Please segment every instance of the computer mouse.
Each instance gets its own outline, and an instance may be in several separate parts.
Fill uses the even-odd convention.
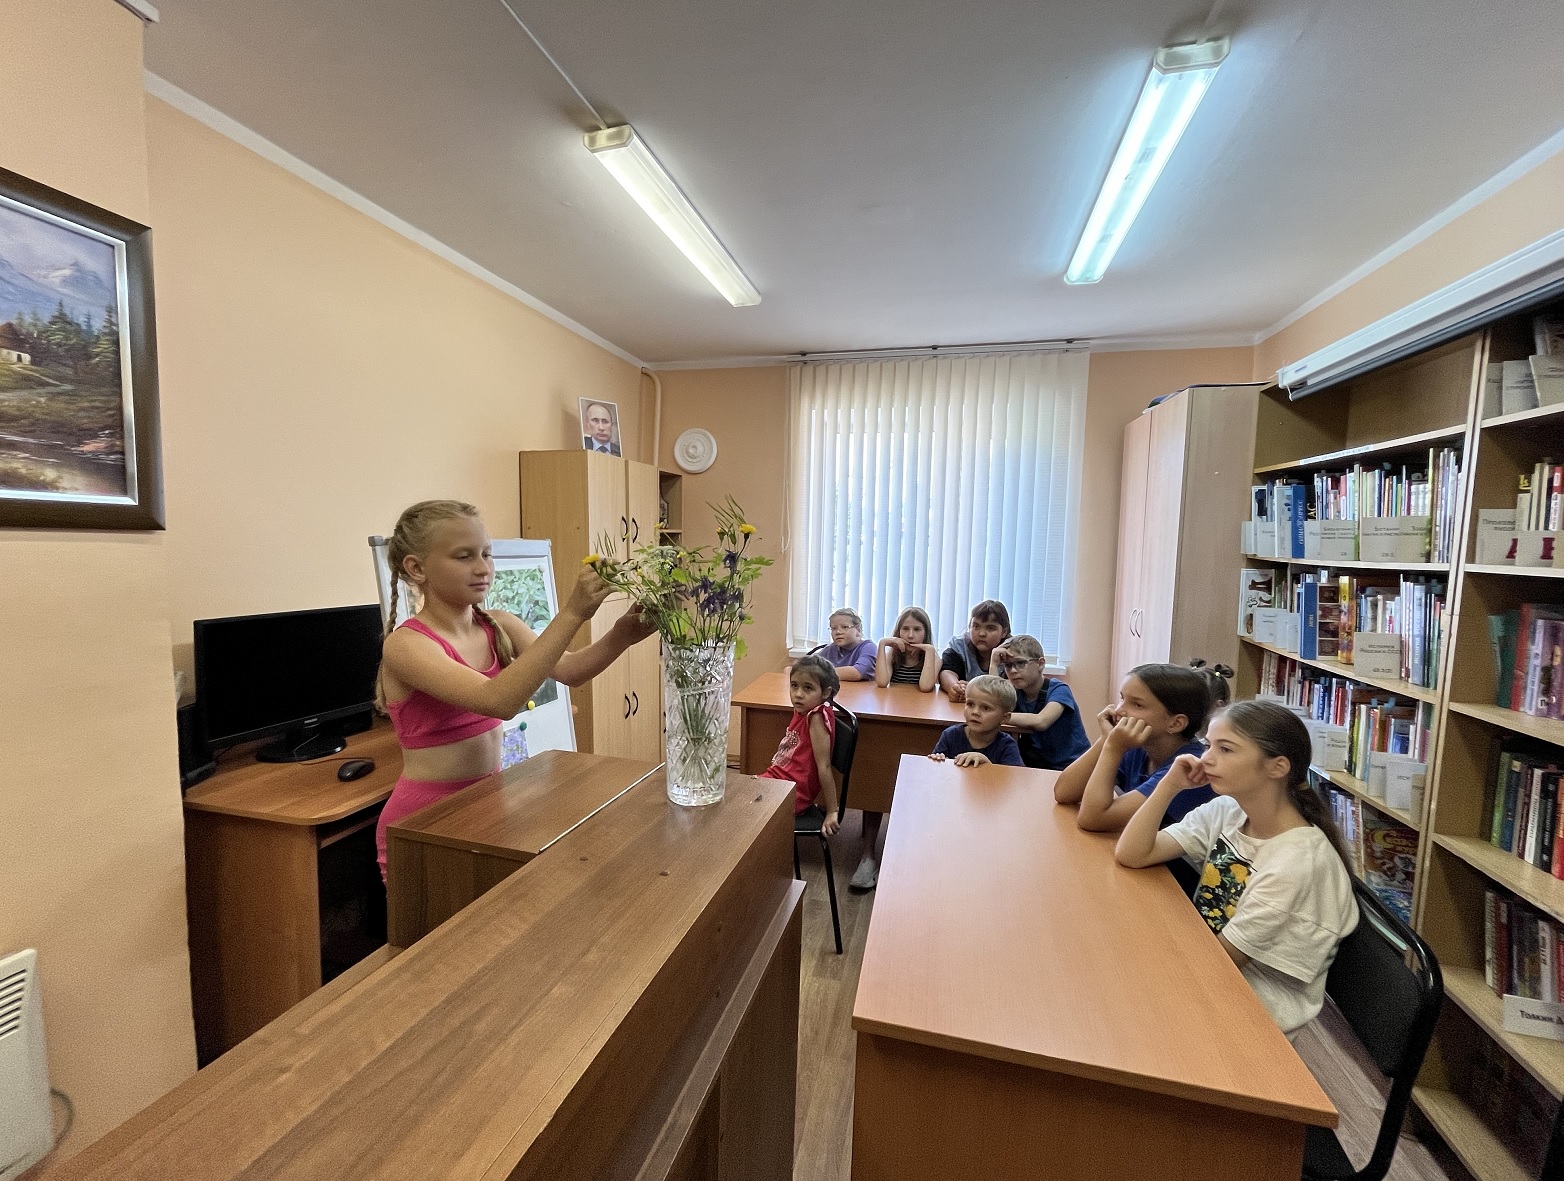
[[[342,781],[350,781],[359,779],[369,774],[375,770],[376,764],[372,759],[350,759],[343,762],[337,770],[337,778]]]

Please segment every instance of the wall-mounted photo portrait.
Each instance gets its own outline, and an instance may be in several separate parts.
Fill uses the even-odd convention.
[[[618,456],[622,455],[617,403],[581,398],[579,402],[584,449]]]

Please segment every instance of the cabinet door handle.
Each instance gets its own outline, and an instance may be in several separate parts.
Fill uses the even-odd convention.
[[[631,716],[631,708],[630,699],[628,695],[623,696],[625,711],[623,716],[626,720]]]
[[[632,531],[631,541],[633,542],[638,541],[639,531],[638,520],[632,517],[630,522]]]
[[[1140,614],[1140,609],[1136,608],[1131,610],[1130,625],[1131,634],[1138,637],[1141,635],[1139,623]]]
[[[1133,607],[1128,614],[1127,625],[1127,629],[1132,638],[1135,634],[1135,619],[1136,611]]]
[[[638,693],[633,690],[631,695],[633,703],[632,715],[638,715],[639,704]]]
[[[628,519],[622,515],[621,518],[621,539],[628,540],[630,531]]]

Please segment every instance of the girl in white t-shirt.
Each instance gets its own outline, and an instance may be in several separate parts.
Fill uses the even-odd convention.
[[[1309,732],[1292,712],[1272,702],[1239,702],[1213,717],[1208,730],[1209,747],[1203,756],[1180,755],[1120,835],[1115,854],[1120,864],[1134,868],[1160,864],[1182,856],[1203,870],[1193,897],[1196,907],[1284,1033],[1289,1036],[1316,1016],[1323,1004],[1326,976],[1340,943],[1358,924],[1358,912],[1338,833],[1325,806],[1306,781],[1311,749]],[[1218,795],[1162,831],[1157,827],[1169,803],[1182,789],[1208,783]]]

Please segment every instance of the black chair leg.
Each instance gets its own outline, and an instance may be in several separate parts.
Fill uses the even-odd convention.
[[[843,951],[836,892],[834,885],[834,870],[828,840],[822,833],[820,838],[827,880],[828,892],[832,918],[836,953],[840,955]]]
[[[793,861],[795,880],[802,880],[797,836],[795,835],[793,846]]]

